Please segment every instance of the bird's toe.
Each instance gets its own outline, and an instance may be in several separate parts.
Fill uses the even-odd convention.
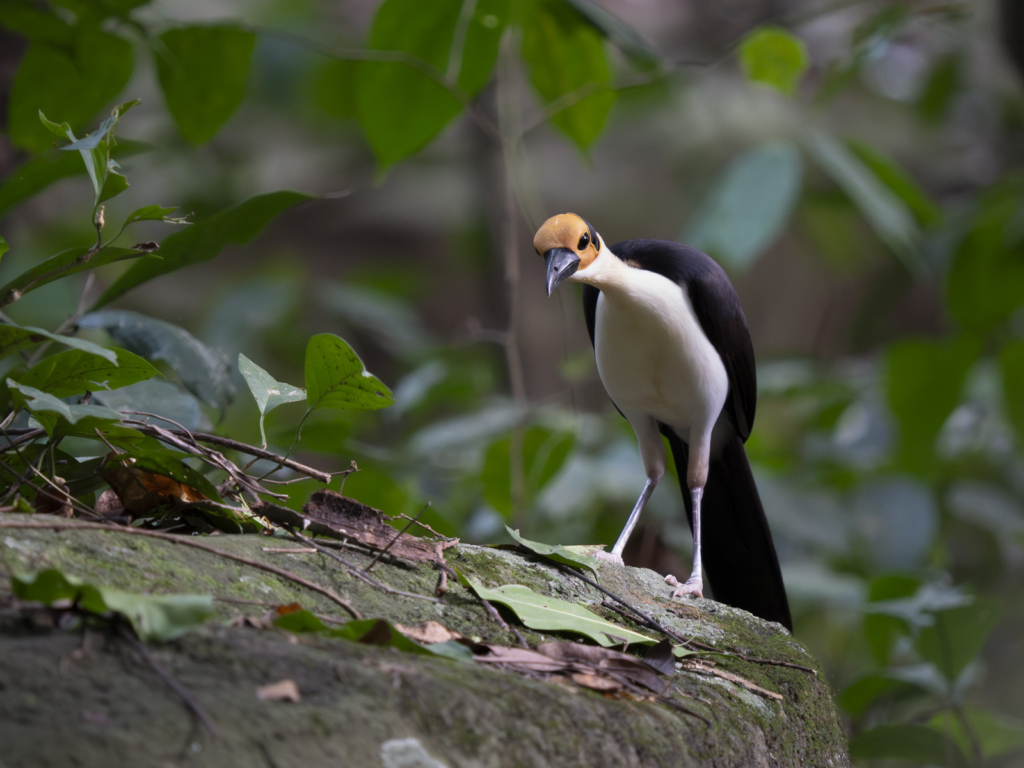
[[[599,560],[603,562],[606,562],[622,566],[624,563],[621,555],[601,550],[596,552],[594,556]]]
[[[665,577],[665,581],[671,586],[676,587],[672,594],[672,598],[679,598],[685,596],[703,597],[703,587],[702,578],[698,577],[692,577],[684,583],[679,583],[677,579],[670,575]]]

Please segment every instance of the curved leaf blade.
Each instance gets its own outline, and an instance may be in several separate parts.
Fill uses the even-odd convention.
[[[40,423],[52,437],[60,419],[72,425],[84,419],[97,419],[109,422],[119,421],[121,417],[119,413],[103,406],[68,404],[54,396],[29,386],[21,385],[9,378],[5,381],[11,392],[15,407],[30,412]]]
[[[264,423],[266,414],[279,405],[306,399],[306,392],[302,389],[276,380],[267,372],[240,353],[238,361],[238,367],[257,403],[260,413],[259,427],[263,446],[267,445]]]
[[[119,261],[151,255],[146,251],[114,247],[106,247],[87,258],[90,248],[80,247],[63,251],[37,264],[16,277],[0,289],[0,307],[18,300],[25,294],[58,279]]]
[[[344,340],[332,334],[320,334],[311,338],[306,348],[305,369],[306,397],[310,408],[331,408],[365,410],[374,410],[394,405],[394,395],[381,381],[366,370],[360,358]]]
[[[118,360],[114,363],[89,353],[72,349],[47,357],[35,365],[20,377],[19,383],[24,386],[30,386],[59,398],[82,394],[99,389],[112,390],[157,376],[159,372],[146,360],[126,350],[114,350]]]
[[[116,352],[91,342],[71,337],[53,334],[46,330],[34,327],[0,324],[0,358],[26,348],[49,340],[102,357],[112,363],[116,363]]]

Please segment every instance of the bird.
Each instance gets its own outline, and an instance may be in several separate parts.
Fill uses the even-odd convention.
[[[664,579],[675,588],[672,597],[703,596],[705,570],[714,599],[792,629],[790,609],[772,536],[744,448],[754,422],[757,389],[753,345],[740,301],[724,269],[708,255],[693,247],[658,239],[632,239],[609,246],[590,223],[577,214],[567,213],[548,218],[535,234],[534,247],[545,263],[548,297],[564,282],[582,282],[584,314],[601,381],[616,408],[633,427],[646,476],[644,487],[607,559],[621,564],[623,550],[647,502],[666,472],[665,436],[673,456],[694,541],[693,571],[683,584],[670,574]]]

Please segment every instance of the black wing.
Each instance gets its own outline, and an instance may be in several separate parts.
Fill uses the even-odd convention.
[[[745,317],[737,295],[726,273],[713,259],[695,248],[668,241],[642,239],[626,241],[613,245],[610,249],[616,256],[641,268],[660,274],[674,282],[686,285],[691,304],[705,334],[722,359],[728,375],[730,391],[724,408],[742,441],[746,441],[753,426],[756,407],[756,372],[753,349]],[[592,343],[594,343],[597,302],[600,290],[585,284],[583,290],[584,315]]]

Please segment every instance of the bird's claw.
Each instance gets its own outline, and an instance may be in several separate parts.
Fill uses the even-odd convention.
[[[621,566],[625,565],[621,556],[621,555],[600,550],[593,555],[599,560]]]
[[[672,594],[672,598],[679,598],[687,595],[691,595],[695,597],[703,597],[703,584],[701,575],[692,575],[686,582],[681,584],[674,575],[668,574],[664,579],[666,583],[676,588]]]

